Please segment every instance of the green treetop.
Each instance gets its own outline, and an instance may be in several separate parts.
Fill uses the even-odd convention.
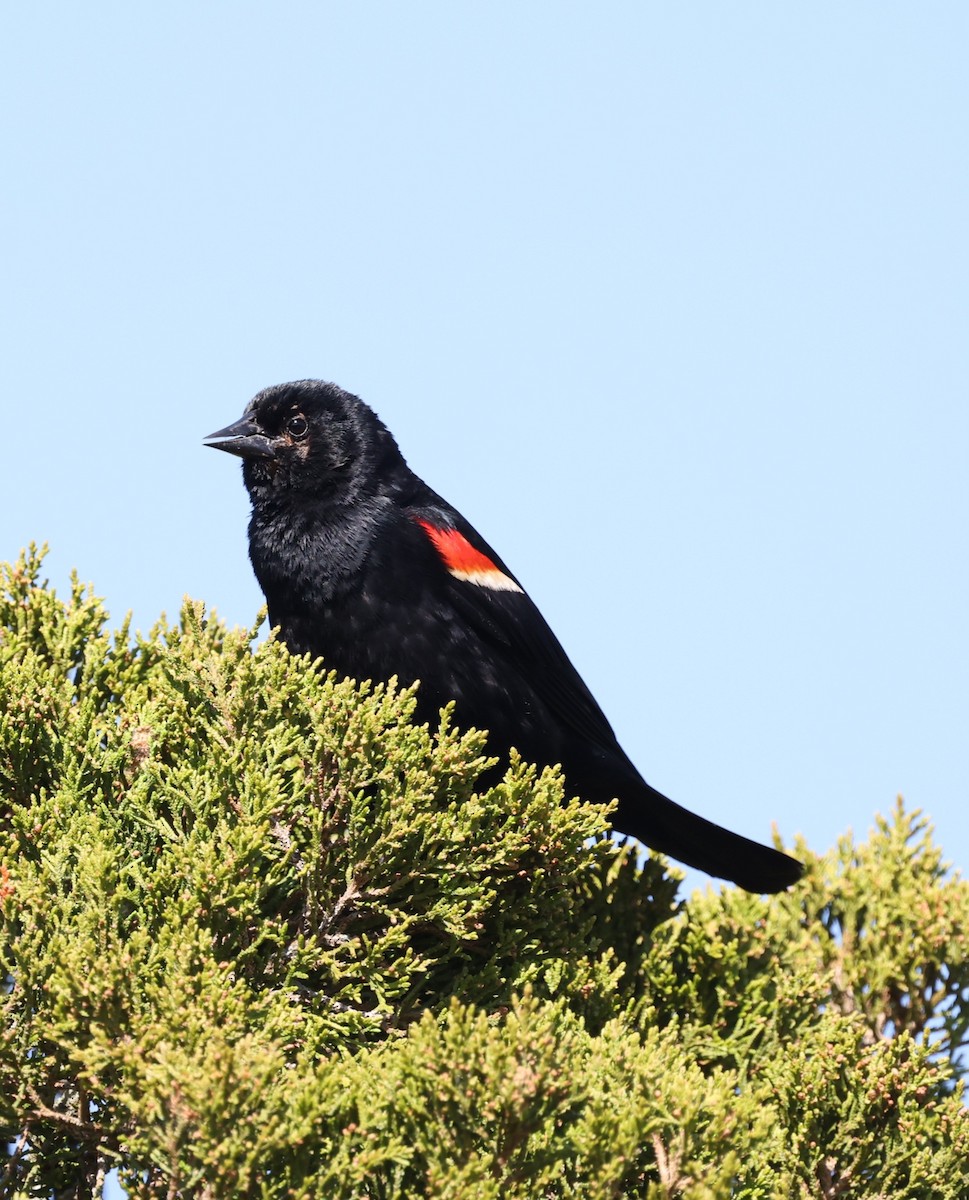
[[[969,1033],[969,886],[947,872],[926,820],[897,806],[860,845],[848,837],[822,858],[796,844],[808,874],[792,892],[765,900],[728,887],[679,899],[677,873],[607,839],[608,810],[563,799],[560,776],[515,761],[498,787],[476,793],[485,739],[479,733],[411,726],[411,692],[334,679],[273,641],[252,648],[253,631],[230,631],[194,603],[146,637],[107,632],[103,605],[75,582],[65,603],[42,582],[40,555],[32,550],[0,576],[0,952],[5,983],[0,1031],[0,1123],[8,1150],[0,1174],[2,1197],[97,1196],[112,1168],[131,1197],[520,1200],[555,1198],[952,1198],[969,1196],[969,1121],[958,1078]]]

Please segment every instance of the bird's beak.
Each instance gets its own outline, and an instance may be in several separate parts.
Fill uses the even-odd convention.
[[[213,448],[219,449],[246,459],[272,459],[277,457],[272,441],[262,433],[250,417],[245,416],[236,422],[210,435],[204,439],[205,444]]]

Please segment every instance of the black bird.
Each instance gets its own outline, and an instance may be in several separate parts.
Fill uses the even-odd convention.
[[[356,679],[418,681],[418,719],[435,723],[441,706],[454,700],[457,724],[489,731],[489,749],[502,756],[514,745],[527,762],[562,765],[569,792],[598,803],[618,798],[614,827],[655,849],[753,892],[779,892],[797,880],[804,868],[794,859],[723,828],[679,806],[648,785],[621,748],[605,716],[518,579],[462,516],[409,469],[392,435],[365,402],[329,382],[306,380],[268,388],[254,397],[240,420],[205,439],[208,444],[243,458],[243,479],[252,503],[249,537],[251,563],[268,602],[269,618],[293,652],[322,658],[327,668]]]

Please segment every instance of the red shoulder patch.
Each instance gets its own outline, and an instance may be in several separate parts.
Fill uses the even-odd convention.
[[[450,573],[456,578],[492,589],[522,592],[520,586],[483,553],[475,548],[459,530],[441,528],[424,519],[416,518],[417,523],[425,530]]]

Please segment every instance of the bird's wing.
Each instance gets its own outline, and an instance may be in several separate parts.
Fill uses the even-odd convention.
[[[478,635],[507,661],[567,727],[613,754],[619,748],[608,720],[540,612],[512,573],[473,527],[451,508],[421,508],[409,511],[407,515],[422,528],[435,550],[448,579],[449,593],[458,612]]]
[[[652,847],[715,876],[731,879],[754,892],[779,892],[797,880],[803,872],[801,864],[778,851],[747,839],[687,810],[645,783],[619,746],[608,721],[541,614],[502,561],[467,522],[451,509],[420,509],[407,513],[423,530],[436,552],[454,612],[527,684],[565,728],[571,730],[580,740],[603,749],[609,786],[617,785],[620,803],[615,816],[615,827]],[[623,763],[627,765],[632,789],[622,789]]]

